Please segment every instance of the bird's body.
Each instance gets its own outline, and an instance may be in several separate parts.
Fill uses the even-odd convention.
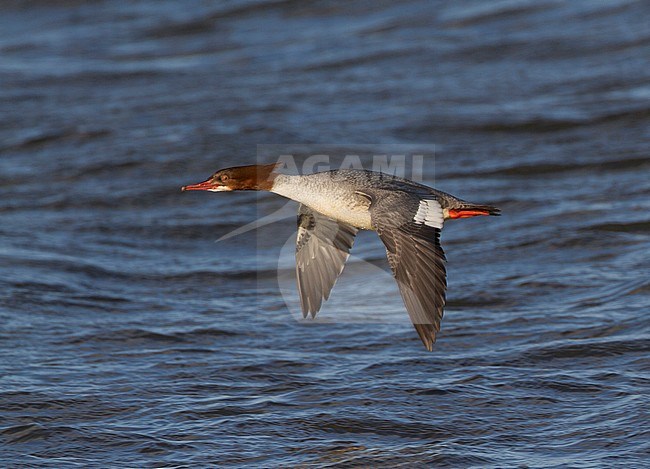
[[[360,170],[336,170],[307,175],[293,176],[274,173],[275,165],[255,165],[221,170],[202,183],[184,187],[184,190],[230,191],[235,190],[266,190],[300,202],[296,259],[298,284],[303,314],[315,316],[342,271],[357,232],[361,229],[377,231],[386,248],[388,260],[413,324],[427,349],[431,350],[440,326],[445,300],[446,283],[445,256],[439,242],[440,232],[446,219],[486,215],[499,215],[499,210],[493,206],[473,204],[416,182],[382,173]]]
[[[364,187],[363,181],[354,170],[340,170],[336,172],[324,172],[301,176],[278,175],[275,179],[271,192],[278,194],[296,201],[328,217],[340,222],[349,224],[359,229],[371,230],[372,226],[369,209],[369,203],[367,199],[355,193]]]

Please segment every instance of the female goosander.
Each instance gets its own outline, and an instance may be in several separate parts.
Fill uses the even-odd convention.
[[[446,280],[445,255],[440,245],[440,233],[445,220],[483,215],[500,215],[500,210],[494,206],[469,203],[448,194],[409,180],[382,173],[363,170],[337,170],[297,176],[276,173],[277,164],[255,165],[228,168],[216,172],[204,182],[183,187],[182,190],[200,190],[211,191],[260,190],[269,191],[299,202],[296,260],[297,281],[303,315],[315,317],[323,301],[328,299],[331,290],[342,271],[358,229],[375,230],[386,247],[388,260],[411,320],[427,350],[431,351],[439,329],[445,303]]]

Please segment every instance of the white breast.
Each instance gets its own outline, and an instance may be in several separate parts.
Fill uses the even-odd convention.
[[[354,193],[354,188],[339,180],[335,181],[330,178],[320,176],[327,173],[320,173],[309,176],[300,176],[278,175],[275,180],[271,191],[301,203],[322,214],[338,221],[344,222],[361,229],[372,229],[370,215],[367,201]]]

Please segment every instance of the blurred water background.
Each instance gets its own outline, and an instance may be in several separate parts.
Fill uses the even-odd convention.
[[[380,467],[643,467],[650,449],[648,425],[650,266],[650,28],[650,3],[642,1],[316,1],[10,1],[0,3],[0,458],[3,467],[373,466]],[[215,239],[283,206],[286,201],[269,194],[180,194],[179,186],[201,180],[220,167],[258,162],[256,144],[300,144],[367,144],[370,152],[392,143],[435,150],[435,158],[424,161],[424,181],[463,198],[500,205],[504,216],[450,222],[442,235],[449,268],[449,302],[438,343],[428,354],[417,338],[390,277],[370,264],[385,268],[383,248],[373,232],[360,236],[349,265],[317,323],[298,322],[291,313],[299,297],[282,294],[277,275],[291,275],[280,251],[295,229],[293,218],[215,244]],[[342,318],[384,308],[400,322],[349,321]]]

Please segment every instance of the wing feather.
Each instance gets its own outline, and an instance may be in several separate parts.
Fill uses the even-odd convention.
[[[310,314],[314,317],[320,309],[323,301],[328,299],[332,288],[343,269],[358,230],[353,226],[339,222],[311,209],[304,205],[300,205],[298,220],[298,233],[296,247],[296,268],[298,288],[303,316]]]
[[[421,211],[422,200],[408,193],[392,191],[379,193],[371,192],[365,194],[371,201],[370,209],[372,222],[386,248],[389,263],[412,323],[426,348],[431,351],[439,330],[446,298],[446,283],[445,255],[440,243],[441,223],[426,223]],[[426,200],[428,209],[442,210],[438,202],[434,199]]]

